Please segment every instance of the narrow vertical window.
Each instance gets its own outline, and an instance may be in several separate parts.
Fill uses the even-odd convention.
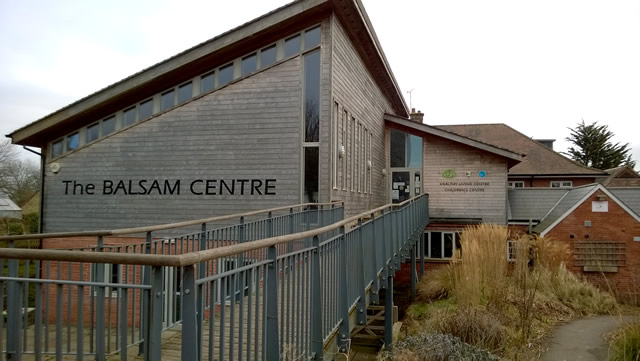
[[[181,104],[187,101],[192,98],[193,88],[192,82],[189,82],[189,83],[181,85],[178,89],[178,104]]]
[[[342,185],[342,189],[346,191],[347,189],[347,177],[348,151],[348,139],[347,134],[348,114],[346,110],[344,110],[341,115],[342,117],[342,142],[345,149],[345,154],[342,160],[342,173],[343,171],[342,178],[343,178]]]
[[[422,137],[417,136],[409,134],[408,135],[407,160],[408,167],[413,168],[422,168],[422,153],[423,141]]]
[[[334,106],[332,124],[332,141],[334,152],[332,159],[332,173],[333,171],[332,180],[332,185],[333,189],[337,189],[338,185],[338,162],[340,151],[340,146],[338,141],[339,111],[339,107],[338,103],[334,101]]]
[[[304,56],[304,106],[305,128],[305,142],[319,142],[319,114],[320,92],[320,51],[315,51]]]
[[[201,87],[201,94],[204,94],[214,89],[215,87],[215,72],[211,72],[207,74],[202,76],[201,79],[200,83]]]
[[[272,46],[262,49],[260,53],[260,68],[264,68],[273,64],[276,62],[276,45],[272,45]]]
[[[319,168],[319,147],[304,147],[304,154],[304,203],[314,203],[318,202],[319,178],[318,180]]]
[[[367,160],[369,155],[368,154],[368,129],[366,128],[364,129],[363,148],[364,148],[363,155],[363,162],[364,166],[363,173],[363,179],[364,183],[363,187],[363,191],[365,194],[368,193],[368,179],[367,174],[368,162]]]
[[[139,104],[139,118],[140,120],[144,120],[150,118],[153,114],[153,99],[150,99],[146,101]]]
[[[397,167],[402,168],[406,167],[406,133],[391,128],[390,139],[390,150],[391,156],[390,163],[391,167]]]
[[[123,127],[125,127],[132,124],[136,122],[136,115],[137,117],[136,108],[135,106],[123,111]]]
[[[79,144],[79,133],[77,132],[67,136],[67,151],[70,151],[78,148]]]
[[[355,118],[351,116],[350,128],[351,132],[350,136],[351,140],[351,168],[350,172],[351,178],[351,192],[355,191],[355,185],[354,181],[355,175],[355,157],[356,153],[355,150],[356,146],[355,141],[356,125]]]
[[[86,138],[85,143],[89,143],[99,138],[99,123],[96,123],[91,125],[86,128]]]
[[[300,52],[301,44],[301,40],[300,35],[297,35],[292,37],[285,40],[285,48],[284,46],[285,53],[285,57],[288,57],[296,54]]]
[[[369,162],[371,162],[371,167],[368,167],[369,183],[369,194],[373,194],[372,189],[372,170],[373,166],[372,151],[372,135],[370,132],[369,137]]]
[[[64,144],[62,139],[60,139],[52,144],[51,158],[55,158],[61,156],[63,153],[64,148],[63,146]]]
[[[102,121],[102,136],[105,136],[115,131],[115,117],[113,116]]]
[[[354,155],[355,159],[355,187],[357,192],[360,192],[360,175],[361,159],[360,154],[361,150],[360,141],[360,132],[361,124],[357,122],[355,130],[355,141],[354,143],[355,147],[355,151]]]
[[[233,65],[232,63],[220,68],[218,72],[218,86],[222,86],[225,85],[233,80]]]
[[[174,90],[173,89],[167,92],[166,92],[161,95],[161,111],[164,111],[174,106],[175,102]]]
[[[318,26],[314,28],[306,31],[305,30],[304,45],[305,50],[308,50],[320,44],[321,36],[321,28],[322,27]]]
[[[258,54],[254,53],[250,55],[243,58],[241,62],[241,76],[245,76],[252,73],[256,71],[257,67],[257,55]]]

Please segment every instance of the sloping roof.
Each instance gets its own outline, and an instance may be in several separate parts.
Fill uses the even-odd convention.
[[[620,186],[625,187],[640,187],[640,174],[634,171],[631,167],[627,166],[621,166],[616,168],[608,169],[605,172],[610,175],[599,182],[606,186],[616,187]]]
[[[596,191],[598,185],[590,185],[586,186],[574,188],[568,191],[555,205],[546,216],[542,219],[540,223],[533,228],[533,231],[541,234],[563,219],[570,211],[580,205],[582,201]]]
[[[265,39],[271,40],[277,34],[290,31],[302,21],[316,20],[334,10],[342,22],[347,24],[346,29],[360,55],[384,94],[389,98],[393,111],[402,116],[408,116],[409,112],[399,87],[360,0],[296,0],[242,25],[184,51],[176,55],[104,88],[57,111],[16,130],[9,135],[15,144],[42,146],[51,135],[47,132],[54,127],[74,129],[78,122],[91,122],[98,116],[107,116],[115,110],[130,105],[132,97],[143,92],[148,95],[162,90],[163,84],[170,82],[176,83],[199,74],[194,72],[201,70],[200,74],[210,69],[213,61],[221,61],[230,54],[245,51],[250,45]]]
[[[509,166],[512,166],[523,159],[523,155],[508,149],[503,148],[474,139],[428,125],[427,124],[414,122],[409,119],[390,114],[385,114],[384,118],[386,122],[399,126],[405,129],[410,129],[419,132],[428,134],[456,142],[507,158],[509,161]]]
[[[505,124],[467,124],[463,125],[441,125],[435,127],[500,147],[510,149],[515,152],[526,154],[522,162],[509,169],[509,175],[514,176],[520,175],[555,176],[560,175],[583,176],[605,176],[606,172],[583,166],[567,158]]]
[[[570,191],[569,189],[549,188],[519,188],[508,190],[509,220],[518,221],[532,220],[537,222],[543,219],[548,212],[553,208],[555,204]]]
[[[640,215],[640,188],[628,188],[608,188],[610,192],[616,196],[620,200],[637,214]]]
[[[22,212],[21,208],[16,205],[13,201],[4,195],[0,193],[0,218],[7,218],[22,219]]]

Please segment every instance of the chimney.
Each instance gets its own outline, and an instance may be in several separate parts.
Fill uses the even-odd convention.
[[[411,121],[421,124],[423,123],[424,113],[422,113],[419,109],[416,113],[415,108],[412,108],[411,110],[410,117]]]
[[[552,150],[554,149],[554,145],[555,139],[534,139],[534,141],[536,141],[543,145]]]

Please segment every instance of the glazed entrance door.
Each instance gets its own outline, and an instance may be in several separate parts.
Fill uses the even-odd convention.
[[[413,197],[421,193],[421,175],[419,170],[408,169],[406,170],[392,170],[391,195],[392,203],[400,203]]]

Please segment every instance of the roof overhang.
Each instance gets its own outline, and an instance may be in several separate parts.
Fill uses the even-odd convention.
[[[438,137],[462,144],[490,153],[506,158],[508,161],[508,167],[510,168],[514,165],[522,161],[524,155],[520,154],[469,138],[428,125],[421,123],[417,123],[408,119],[400,117],[396,115],[386,114],[384,116],[385,121],[393,127],[413,133],[417,135],[426,134]]]
[[[560,179],[573,178],[598,178],[607,177],[607,175],[595,174],[572,174],[570,173],[562,174],[514,174],[510,173],[508,178],[521,178],[525,179],[536,178],[556,178]]]
[[[209,70],[213,63],[226,62],[243,55],[252,48],[278,39],[328,17],[332,9],[346,26],[347,31],[358,51],[396,113],[408,116],[408,110],[403,97],[360,0],[299,0],[288,4],[139,72],[92,94],[9,134],[14,144],[42,147],[49,141],[128,106],[132,103],[162,91],[167,87],[176,83],[196,76]]]

